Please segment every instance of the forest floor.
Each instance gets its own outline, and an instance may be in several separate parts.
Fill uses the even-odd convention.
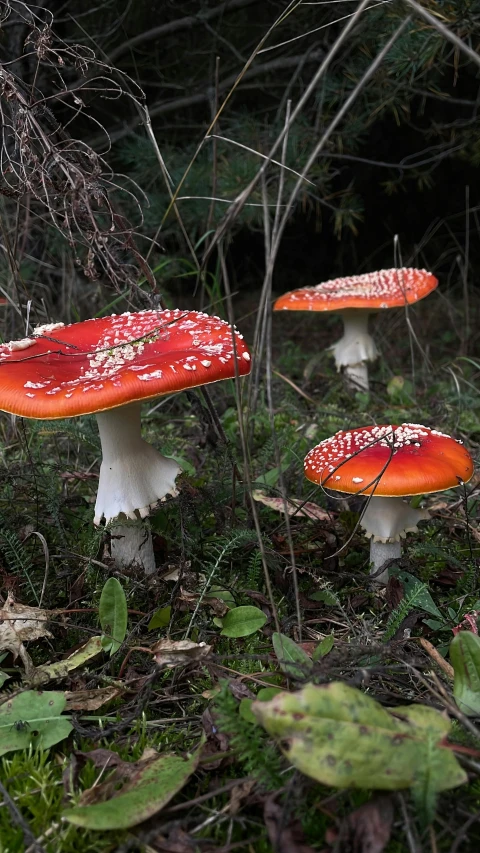
[[[362,499],[336,500],[304,479],[303,458],[314,445],[341,429],[376,423],[421,423],[460,438],[478,461],[480,437],[480,365],[476,317],[467,324],[457,295],[438,291],[408,313],[390,310],[371,322],[382,357],[372,368],[370,394],[350,392],[325,351],[308,380],[303,374],[311,358],[337,339],[340,329],[336,318],[285,312],[272,318],[272,382],[243,380],[241,391],[228,380],[208,388],[222,428],[212,422],[201,391],[144,404],[144,439],[180,461],[179,496],[162,503],[151,519],[157,567],[155,576],[114,569],[107,538],[92,522],[101,448],[93,416],[47,423],[2,417],[2,475],[0,489],[0,581],[4,607],[42,608],[48,621],[48,635],[33,614],[22,636],[30,660],[13,655],[1,623],[0,766],[0,852],[97,853],[135,850],[186,853],[353,851],[360,853],[462,853],[480,847],[480,728],[456,706],[448,655],[454,627],[475,627],[480,606],[478,505],[480,494],[478,473],[466,487],[424,498],[432,516],[405,539],[402,557],[391,566],[387,588],[370,581],[368,541],[357,526]],[[432,767],[411,793],[409,783],[381,792],[368,763],[378,745],[374,737],[368,748],[363,783],[350,790],[322,783],[296,769],[252,713],[252,702],[269,701],[280,692],[340,682],[388,708],[419,703],[442,712],[450,746],[439,750],[431,735],[419,745],[446,766]],[[113,655],[100,640],[99,602],[108,578],[119,580],[129,609],[126,635]],[[251,345],[258,295],[243,294],[234,299],[236,323]],[[1,709],[38,687],[55,705],[55,713],[24,704],[13,721]],[[438,794],[442,772],[446,778],[454,754],[464,783]],[[75,668],[40,669],[61,662],[81,649]],[[473,659],[470,672],[480,702],[480,671]],[[243,423],[249,453],[241,452],[239,417]],[[52,746],[35,750],[38,729]],[[149,777],[158,755],[165,763]],[[293,514],[285,518],[284,496]],[[17,605],[4,604],[10,594]]]

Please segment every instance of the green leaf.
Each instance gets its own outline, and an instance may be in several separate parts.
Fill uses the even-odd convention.
[[[162,608],[155,612],[150,621],[148,625],[148,632],[159,628],[163,628],[168,626],[170,622],[171,614],[171,606],[169,605],[163,608]]]
[[[245,637],[254,633],[262,627],[268,619],[263,611],[253,606],[239,606],[228,611],[222,620],[222,628],[221,635],[233,638]]]
[[[316,591],[309,595],[309,599],[315,601],[320,601],[330,606],[341,606],[338,597],[331,590],[325,589]]]
[[[124,591],[118,580],[111,576],[106,582],[102,590],[99,605],[99,618],[104,636],[102,638],[102,645],[105,651],[113,655],[121,645],[126,635],[128,614],[127,603]]]
[[[164,755],[152,761],[145,762],[145,767],[136,772],[128,782],[124,784],[119,793],[112,796],[107,801],[84,806],[77,806],[63,813],[63,817],[68,821],[78,826],[100,831],[120,829],[126,829],[144,821],[160,811],[186,783],[197,767],[200,754],[198,749],[197,752],[186,760],[177,755]]]
[[[231,591],[220,586],[212,585],[209,590],[209,596],[222,600],[226,605],[230,609],[235,608],[236,604],[235,599],[232,594]]]
[[[16,750],[31,748],[45,750],[67,737],[73,729],[68,717],[61,716],[66,704],[66,699],[63,692],[39,692],[27,690],[0,704],[0,755]]]
[[[270,735],[278,739],[283,752],[297,769],[324,784],[340,788],[354,787],[393,790],[425,785],[425,774],[428,773],[428,792],[435,792],[455,787],[467,781],[467,776],[458,763],[452,751],[440,745],[450,730],[450,722],[433,708],[419,705],[385,709],[370,696],[341,682],[317,686],[308,683],[300,692],[280,693],[269,702],[252,702],[252,711]]]
[[[480,715],[480,637],[469,631],[459,631],[450,643],[450,658],[454,671],[454,696],[459,709],[468,716],[475,716]]]
[[[323,639],[315,649],[312,655],[312,660],[315,662],[324,657],[331,651],[334,645],[334,635],[328,635]]]
[[[431,824],[435,816],[435,809],[437,798],[437,790],[435,786],[435,782],[438,777],[443,771],[442,763],[443,759],[443,755],[442,751],[436,748],[433,737],[429,737],[423,747],[425,752],[423,764],[419,762],[418,774],[412,786],[412,794],[421,822],[424,826]]]
[[[249,698],[243,698],[240,700],[238,712],[240,717],[250,723],[255,725],[257,724],[257,720],[255,716],[251,710],[251,706],[253,702],[253,700]]]
[[[432,615],[445,622],[444,618],[432,598],[425,584],[421,583],[416,577],[407,572],[401,571],[396,572],[392,572],[403,584],[406,598],[413,594],[414,603],[412,605],[412,609],[414,607],[423,610]]]
[[[273,632],[272,637],[273,647],[281,669],[288,675],[297,679],[304,678],[311,673],[313,666],[313,662],[306,652],[291,639],[287,636],[277,632]]]
[[[413,392],[413,386],[410,380],[404,378],[403,376],[397,375],[390,380],[387,385],[387,393],[394,404],[403,405],[408,404],[413,402],[412,398]]]
[[[258,721],[251,709],[252,704],[254,700],[249,698],[241,698],[239,706],[239,715],[245,720],[255,725],[258,725]],[[269,701],[276,695],[281,692],[280,688],[270,687],[262,688],[258,691],[255,701]]]
[[[195,476],[196,472],[195,468],[190,461],[180,456],[170,454],[168,458],[174,460],[180,467],[184,472],[190,476]]]
[[[422,619],[423,623],[432,629],[432,630],[437,631],[445,629],[447,626],[445,622],[441,622],[435,619]]]
[[[7,673],[3,672],[5,671],[0,670],[0,689],[6,681],[10,678],[13,677]]]
[[[42,665],[36,668],[28,679],[29,686],[38,687],[55,679],[62,679],[67,677],[69,673],[84,665],[103,652],[103,646],[102,637],[98,636],[92,636],[87,642],[66,658],[55,663],[51,664]]]

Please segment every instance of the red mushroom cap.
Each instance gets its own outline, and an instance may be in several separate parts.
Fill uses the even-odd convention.
[[[395,268],[330,280],[317,285],[292,291],[280,297],[274,304],[274,310],[337,311],[347,309],[361,309],[374,310],[404,306],[418,301],[426,296],[437,287],[438,281],[432,273],[414,268]]]
[[[54,324],[37,328],[29,338],[0,345],[0,410],[31,418],[55,419],[102,411],[134,402],[249,373],[250,369],[250,355],[241,335],[223,320],[195,311],[167,310],[163,311],[148,310],[136,313],[126,313],[69,325]]]
[[[458,486],[462,482],[467,482],[473,475],[473,461],[469,453],[460,442],[438,431],[417,424],[377,425],[338,432],[333,436],[323,441],[308,453],[304,462],[306,478],[333,490],[349,493],[393,497],[435,492]]]

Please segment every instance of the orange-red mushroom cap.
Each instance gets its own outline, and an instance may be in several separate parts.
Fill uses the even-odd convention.
[[[458,486],[473,476],[473,461],[469,453],[460,442],[438,431],[416,424],[376,425],[338,432],[333,436],[323,441],[308,453],[304,462],[306,478],[329,489],[347,493],[394,497],[435,492]]]
[[[311,287],[302,288],[285,294],[277,299],[273,307],[277,310],[337,311],[351,309],[377,310],[402,306],[416,302],[426,296],[438,286],[438,280],[433,274],[423,269],[407,268],[392,268],[364,274],[330,280]]]
[[[250,355],[241,335],[223,320],[198,312],[175,310],[150,310],[111,316],[68,325],[54,324],[37,328],[29,338],[0,345],[0,410],[31,418],[56,419],[103,411],[130,403],[249,373],[250,369]]]

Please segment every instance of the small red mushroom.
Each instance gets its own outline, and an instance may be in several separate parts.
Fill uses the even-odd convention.
[[[305,474],[308,479],[334,491],[371,496],[361,522],[371,540],[370,560],[372,573],[379,582],[386,582],[389,570],[377,575],[386,560],[401,557],[400,539],[409,531],[416,530],[418,521],[429,517],[428,512],[412,508],[402,497],[436,492],[456,487],[471,479],[473,472],[473,459],[460,442],[436,430],[417,424],[389,425],[370,426],[339,432],[319,444],[308,453],[304,460]]]
[[[122,516],[131,519],[147,516],[152,508],[169,493],[174,493],[179,467],[175,461],[163,456],[141,438],[140,410],[143,400],[250,373],[250,355],[241,335],[223,320],[195,311],[167,310],[161,311],[148,310],[136,313],[126,313],[69,325],[58,323],[37,327],[28,338],[0,345],[0,410],[28,418],[57,419],[95,413],[98,422],[103,455],[95,511],[95,524]],[[125,565],[130,559],[129,534],[121,534],[124,541],[112,545],[116,561]],[[145,542],[146,555],[143,561],[147,572],[155,569],[151,539],[142,531],[140,543]]]
[[[368,390],[368,373],[367,362],[375,360],[378,356],[376,345],[368,330],[369,315],[374,311],[403,306],[417,302],[437,287],[438,281],[432,273],[414,268],[396,268],[326,281],[312,287],[302,288],[283,295],[274,304],[274,310],[328,311],[339,313],[344,323],[344,336],[330,348],[333,352],[338,371],[343,368],[351,383],[362,390]]]

